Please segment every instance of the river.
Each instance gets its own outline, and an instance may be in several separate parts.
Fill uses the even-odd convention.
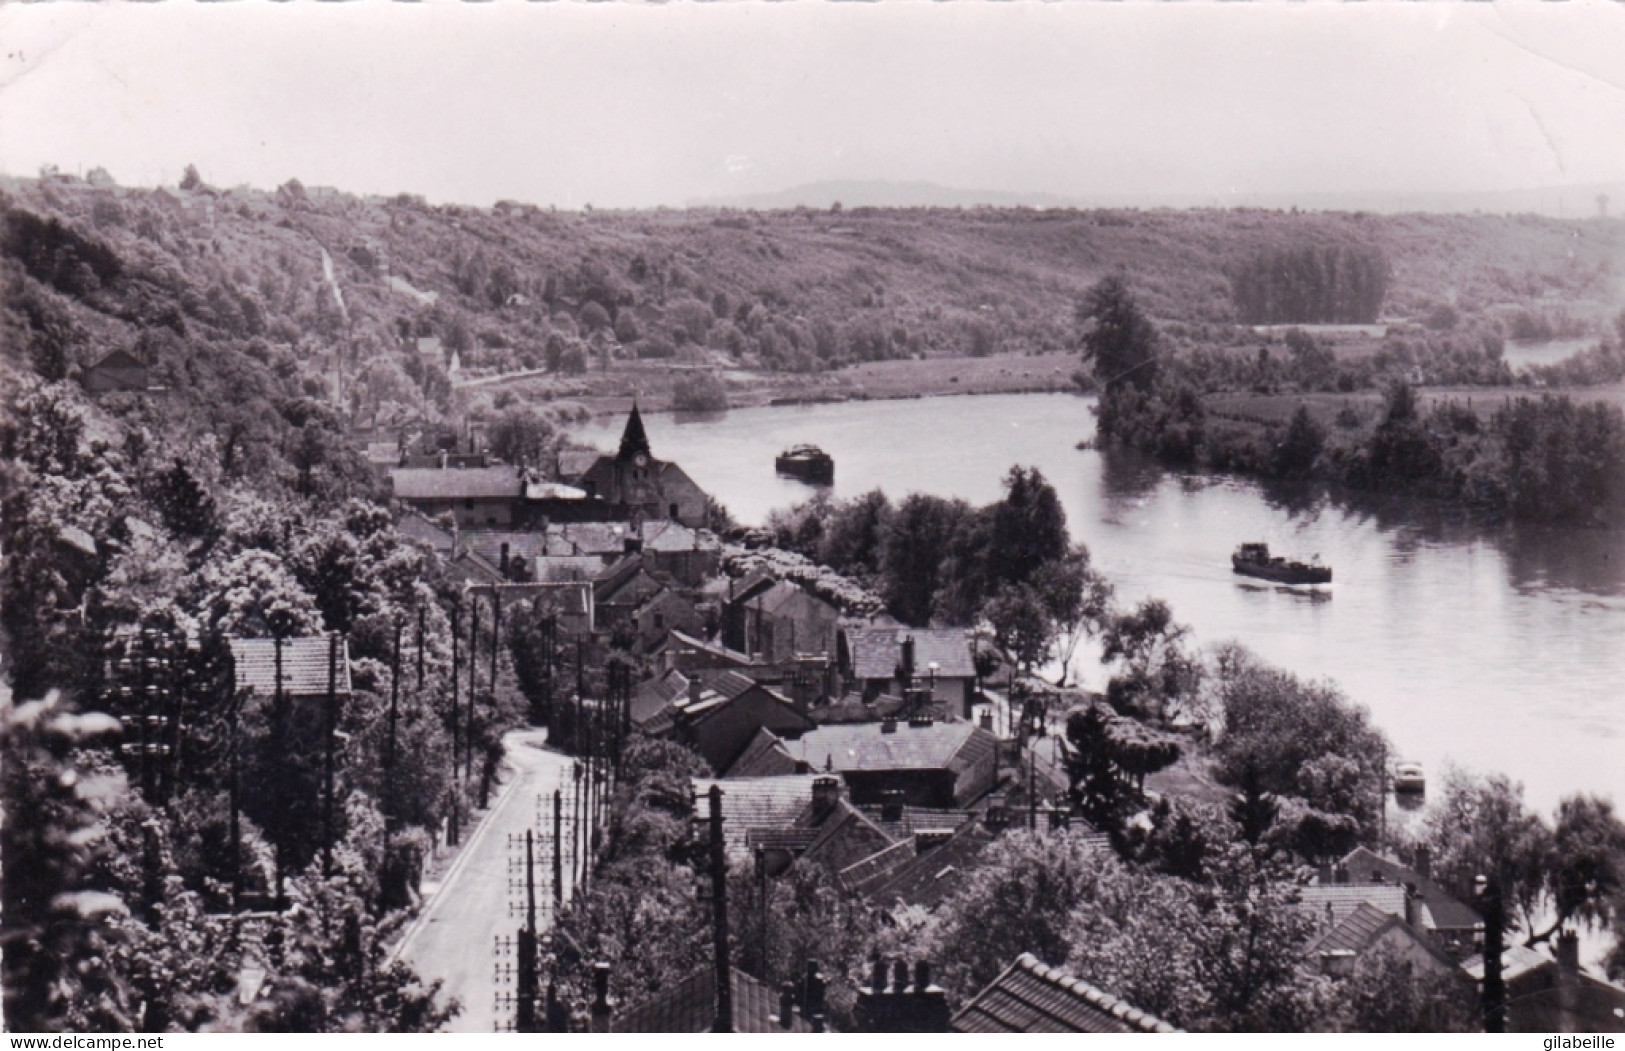
[[[1603,793],[1625,807],[1625,532],[1494,527],[1467,523],[1450,511],[1394,501],[1336,499],[1323,491],[1278,491],[1244,479],[1166,471],[1135,457],[1074,448],[1094,431],[1089,400],[1065,394],[964,397],[745,409],[697,418],[652,413],[645,418],[655,455],[678,463],[742,522],[760,524],[771,510],[805,499],[815,490],[773,474],[773,454],[792,443],[816,442],[836,459],[835,496],[845,498],[879,486],[895,501],[914,490],[984,503],[1000,498],[1002,476],[1014,463],[1038,467],[1061,495],[1073,539],[1085,542],[1124,600],[1164,597],[1202,645],[1232,638],[1300,676],[1329,678],[1370,711],[1404,757],[1422,761],[1435,784],[1447,760],[1479,772],[1504,772],[1525,784],[1527,801],[1549,815],[1560,797],[1577,790]],[[1329,598],[1262,585],[1231,573],[1228,554],[1243,540],[1262,540],[1291,557],[1318,555],[1336,571]],[[614,448],[623,418],[591,420],[574,433],[599,447]],[[1100,685],[1103,672],[1091,659],[1077,668],[1086,683]]]

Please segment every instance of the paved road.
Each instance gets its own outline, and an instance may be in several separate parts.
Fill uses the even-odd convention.
[[[570,758],[544,749],[545,729],[512,732],[504,739],[513,776],[438,888],[425,886],[432,897],[396,951],[424,980],[443,980],[442,998],[460,1001],[463,1011],[449,1026],[455,1032],[492,1032],[498,1023],[511,1023],[511,1010],[496,1008],[497,994],[514,992],[513,979],[497,980],[498,964],[512,968],[513,956],[495,952],[497,938],[512,939],[524,921],[524,832],[535,830],[535,875],[540,927],[546,927],[552,889],[550,844],[552,793],[556,787],[565,787],[566,840],[569,836],[572,772]],[[569,853],[565,848],[565,900],[569,893]]]

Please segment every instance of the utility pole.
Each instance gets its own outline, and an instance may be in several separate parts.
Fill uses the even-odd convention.
[[[334,836],[333,814],[335,786],[335,739],[337,731],[337,699],[336,686],[339,640],[338,633],[333,633],[330,637],[324,749],[324,782],[322,827],[323,831],[322,852],[324,877],[332,876],[332,844]]]
[[[384,797],[380,801],[383,820],[383,874],[388,873],[391,824],[391,817],[393,809],[395,770],[397,756],[397,728],[402,626],[397,618],[394,625],[394,641],[392,667],[390,704],[388,716],[385,762],[385,774]]]
[[[273,639],[274,657],[273,728],[273,751],[280,774],[285,764],[287,747],[287,715],[283,682],[283,638],[279,632]],[[284,899],[284,857],[283,842],[286,837],[286,830],[280,827],[273,843],[273,857],[275,873],[275,907],[278,912],[282,911]],[[286,794],[282,784],[285,778],[279,777],[276,792],[279,804],[286,804]]]
[[[554,916],[558,915],[562,908],[563,898],[562,859],[562,789],[556,788],[553,797],[553,856],[552,861]]]
[[[714,782],[708,793],[710,834],[710,860],[713,906],[713,927],[716,999],[713,1032],[734,1032],[731,990],[731,969],[728,944],[728,922],[726,900],[726,856],[723,839],[722,789]]]
[[[230,778],[229,827],[232,853],[232,911],[234,915],[239,912],[243,885],[241,858],[239,759],[239,744],[238,719],[243,697],[236,689],[234,681],[228,708],[229,732],[229,774]]]
[[[1499,881],[1480,875],[1474,880],[1484,925],[1483,948],[1484,975],[1482,985],[1482,1009],[1485,1033],[1505,1033],[1505,990],[1502,969],[1502,956],[1504,948],[1504,913]]]
[[[425,686],[425,634],[426,608],[420,603],[417,610],[417,688],[420,696]]]
[[[471,619],[471,629],[469,647],[469,678],[466,717],[466,728],[465,779],[472,781],[472,766],[474,747],[474,707],[477,684],[479,608],[477,597],[474,592],[470,591]]]

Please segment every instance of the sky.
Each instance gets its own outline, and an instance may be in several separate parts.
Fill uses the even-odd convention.
[[[1565,3],[1160,3],[808,0],[649,4],[613,2],[235,3],[0,4],[0,172],[30,176],[47,164],[72,172],[103,166],[123,185],[174,184],[191,162],[211,185],[302,183],[476,205],[507,199],[570,208],[680,206],[834,180],[920,182],[993,193],[1143,201],[1377,192],[1440,193],[1625,183],[1625,2],[1588,0]]]

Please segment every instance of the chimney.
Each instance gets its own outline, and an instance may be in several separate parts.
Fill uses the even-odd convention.
[[[909,635],[902,638],[901,643],[901,654],[896,676],[905,692],[911,687],[915,665],[915,640]]]
[[[688,703],[691,705],[699,703],[702,694],[703,686],[698,676],[688,678],[687,685],[687,689]]]
[[[1335,883],[1340,884],[1348,884],[1350,881],[1350,874],[1346,867],[1340,865],[1335,868],[1334,877]]]
[[[500,546],[499,561],[499,570],[505,578],[508,574],[510,565],[510,546],[508,542],[502,542]]]
[[[1404,886],[1405,895],[1404,904],[1404,919],[1406,923],[1418,930],[1422,928],[1421,915],[1422,903],[1416,892],[1415,886],[1407,882]]]
[[[930,965],[924,961],[916,962],[913,973],[913,985],[909,984],[909,967],[899,959],[889,969],[885,960],[875,959],[870,985],[859,989],[855,1015],[859,1031],[885,1033],[914,1033],[945,1032],[949,1030],[950,1014],[945,991],[932,983]],[[891,972],[889,985],[887,971]]]
[[[840,798],[840,780],[835,777],[818,777],[813,781],[812,792],[813,818],[818,821],[837,804]]]
[[[979,724],[982,729],[989,731],[993,731],[993,715],[991,711],[983,711],[979,718]]]
[[[794,999],[794,984],[787,980],[780,986],[778,1012],[775,1019],[780,1028],[789,1029],[793,1025]]]
[[[613,1007],[608,996],[610,965],[604,962],[599,962],[594,965],[593,974],[594,997],[590,1009],[590,1033],[609,1033]]]
[[[1425,878],[1431,878],[1431,852],[1429,847],[1425,845],[1418,845],[1415,851],[1415,870]]]
[[[886,734],[891,734],[896,732],[897,726],[897,720],[892,716],[882,720],[880,725],[881,733]]]
[[[1556,982],[1559,1008],[1558,1031],[1565,1033],[1580,1032],[1584,1028],[1577,1017],[1580,992],[1580,974],[1578,938],[1574,931],[1564,931],[1555,940],[1554,945],[1558,972]]]
[[[905,794],[898,790],[887,790],[881,793],[881,802],[880,819],[885,822],[895,823],[902,821],[904,813],[904,802]]]

